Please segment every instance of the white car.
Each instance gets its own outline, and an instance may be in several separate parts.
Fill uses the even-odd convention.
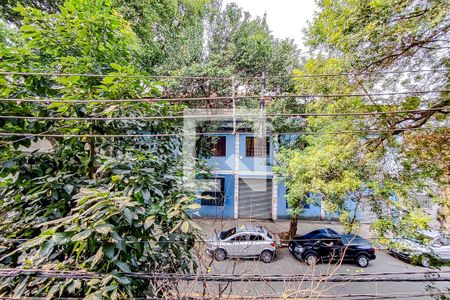
[[[420,240],[405,237],[393,239],[392,240],[394,246],[389,249],[390,254],[413,263],[418,263],[425,267],[430,266],[430,258],[443,262],[450,262],[450,237],[437,231],[427,230],[419,231]]]
[[[221,261],[227,258],[253,258],[257,257],[262,261],[269,264],[274,258],[276,254],[276,244],[271,235],[266,229],[260,226],[250,225],[242,225],[224,231],[212,237],[208,240],[206,245],[208,254],[214,256],[215,260]]]

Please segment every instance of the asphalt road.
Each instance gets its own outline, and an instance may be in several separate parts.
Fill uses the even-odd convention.
[[[279,299],[283,296],[315,298],[319,296],[327,296],[331,299],[370,299],[367,297],[349,298],[344,295],[369,294],[381,295],[430,292],[430,282],[366,282],[362,283],[354,282],[329,283],[325,282],[298,282],[235,282],[231,284],[221,283],[186,283],[185,289],[189,295],[195,294],[204,295],[209,295],[213,297],[224,296],[258,296],[265,300],[275,296]],[[305,274],[309,275],[330,274],[354,274],[396,272],[415,272],[434,271],[430,269],[412,265],[397,259],[384,251],[376,251],[377,259],[370,262],[369,266],[363,269],[354,264],[345,263],[340,265],[320,264],[313,268],[309,267],[292,256],[286,247],[277,250],[277,257],[273,262],[268,264],[255,260],[230,259],[221,262],[213,261],[202,249],[198,249],[200,268],[200,274],[249,274],[272,275],[298,275]],[[287,231],[290,222],[278,222],[247,220],[219,220],[197,219],[206,238],[212,235],[214,231],[221,231],[237,225],[250,223],[260,225],[268,229],[273,233]],[[339,223],[326,222],[300,221],[297,234],[303,234],[318,228],[330,227],[340,232],[344,231]],[[370,226],[362,225],[358,234],[364,237],[371,238]],[[436,282],[435,287],[441,291],[450,289],[450,282]],[[399,296],[395,299],[433,299],[429,296],[424,297]],[[450,271],[450,267],[443,267],[442,271]],[[446,278],[450,277],[450,273],[446,273]],[[385,297],[375,299],[389,299]],[[450,293],[446,296],[450,298]]]
[[[341,299],[350,294],[376,294],[380,295],[395,294],[403,294],[395,299],[433,299],[429,296],[414,297],[403,295],[409,293],[430,292],[430,282],[342,282],[338,283],[316,282],[300,282],[237,282],[229,284],[223,283],[208,283],[206,287],[206,294],[217,296],[258,296],[262,298],[269,298],[276,295],[294,296],[298,297],[311,296],[311,290],[314,298],[326,296],[336,299]],[[340,265],[332,264],[319,264],[315,267],[309,267],[292,256],[286,247],[278,250],[276,259],[271,263],[267,264],[256,260],[231,259],[220,262],[212,261],[207,255],[203,256],[202,261],[205,265],[202,273],[215,274],[251,274],[272,275],[329,274],[349,274],[396,272],[407,272],[414,271],[421,272],[434,270],[408,264],[393,257],[384,251],[376,251],[377,259],[371,262],[367,268],[361,268],[354,264],[344,263]],[[439,291],[450,289],[450,282],[436,282],[435,286]],[[203,288],[195,287],[191,285],[189,289],[193,289],[199,293],[203,293]],[[450,271],[450,267],[445,267],[441,270]],[[356,299],[367,299],[362,296]],[[449,272],[445,276],[450,277]],[[419,275],[407,275],[410,277]]]

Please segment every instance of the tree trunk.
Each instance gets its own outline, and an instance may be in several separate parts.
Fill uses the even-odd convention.
[[[358,211],[361,199],[361,196],[357,196],[359,197],[357,198],[354,210],[354,214],[351,222],[351,226],[350,227],[351,231],[353,231],[355,223],[356,223],[357,217],[357,211]],[[352,232],[348,232],[349,234]]]
[[[290,227],[288,233],[289,238],[293,238],[296,235],[297,231],[298,220],[298,216],[292,216],[290,222]]]

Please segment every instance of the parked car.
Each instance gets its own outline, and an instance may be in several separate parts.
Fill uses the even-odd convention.
[[[260,226],[248,225],[242,225],[223,231],[207,240],[207,254],[214,256],[215,260],[221,261],[227,258],[257,258],[266,263],[270,263],[275,258],[276,252],[276,244],[271,235],[266,229]]]
[[[350,234],[340,234],[332,229],[326,228],[315,230],[305,235],[294,237],[288,244],[289,251],[298,259],[304,261],[309,265],[313,265],[320,261],[321,262],[334,261],[342,260],[348,262],[354,262],[361,267],[367,267],[370,260],[374,260],[376,258],[375,249],[371,246],[369,241],[358,235]]]
[[[391,239],[392,245],[388,249],[390,254],[396,257],[409,262],[419,264],[425,267],[429,267],[432,261],[435,260],[438,262],[450,262],[450,237],[437,231],[425,230],[418,232],[417,238],[405,237]]]

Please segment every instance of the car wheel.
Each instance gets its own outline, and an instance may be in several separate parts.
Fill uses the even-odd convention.
[[[270,263],[273,259],[273,252],[272,252],[268,250],[264,250],[260,255],[260,260],[264,262],[265,263]]]
[[[222,249],[216,249],[214,253],[214,259],[217,261],[222,261],[226,259],[226,252]]]
[[[425,256],[422,256],[421,260],[420,261],[421,265],[424,267],[429,267],[430,265],[430,261],[429,257]]]
[[[368,266],[369,262],[369,258],[365,255],[362,255],[358,256],[356,260],[356,264],[360,267],[364,268]]]
[[[314,254],[312,253],[305,255],[305,261],[307,265],[312,266],[316,265],[318,261],[318,257]]]

